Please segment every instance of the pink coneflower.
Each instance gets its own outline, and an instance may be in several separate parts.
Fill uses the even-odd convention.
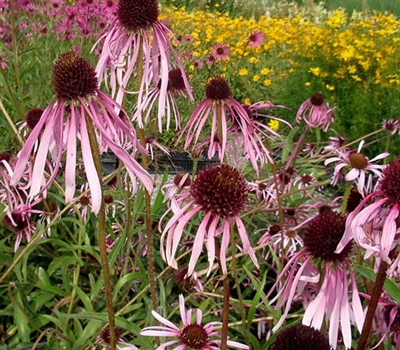
[[[66,151],[65,180],[65,198],[67,202],[73,201],[76,185],[76,178],[77,137],[79,137],[82,151],[82,155],[92,198],[92,210],[96,215],[100,208],[102,200],[102,193],[92,154],[87,123],[93,123],[96,135],[100,140],[100,147],[105,150],[108,146],[124,164],[133,182],[136,183],[137,176],[149,192],[153,190],[153,181],[147,173],[124,149],[125,142],[129,142],[134,145],[138,144],[133,127],[125,122],[115,113],[114,108],[123,109],[98,89],[98,80],[95,72],[88,62],[78,55],[70,52],[60,56],[53,68],[53,85],[56,92],[56,99],[44,110],[43,114],[28,138],[19,155],[11,182],[14,186],[21,177],[26,165],[30,160],[31,153],[36,141],[40,136],[40,143],[37,150],[31,178],[30,198],[35,197],[50,186],[57,174],[60,167],[64,149]],[[44,170],[49,150],[51,150],[54,166],[51,170],[49,179],[45,183]]]
[[[396,133],[399,130],[400,126],[400,120],[398,119],[392,120],[388,120],[384,119],[382,123],[382,127],[386,130],[392,135]]]
[[[255,48],[260,46],[262,44],[264,37],[264,36],[260,31],[254,30],[250,35],[247,40],[248,45]]]
[[[203,326],[201,325],[202,319],[202,311],[199,309],[191,309],[185,313],[184,297],[181,293],[179,296],[179,303],[181,319],[183,324],[183,329],[180,328],[154,311],[152,311],[152,315],[165,326],[153,326],[144,328],[139,334],[143,336],[162,337],[174,337],[179,339],[171,340],[156,348],[156,350],[162,350],[173,345],[179,345],[174,349],[181,350],[187,349],[206,350],[218,350],[222,340],[214,338],[220,334],[213,327],[222,323],[218,322],[211,322]],[[248,346],[240,343],[228,340],[226,345],[238,349],[250,349]],[[193,323],[192,314],[196,318]]]
[[[364,315],[355,279],[348,257],[352,249],[352,244],[347,244],[341,253],[335,253],[336,246],[344,234],[345,229],[346,217],[332,211],[328,211],[317,216],[309,222],[304,235],[304,248],[294,255],[286,265],[276,283],[280,283],[281,276],[285,276],[285,284],[274,300],[281,296],[277,307],[287,306],[280,320],[273,330],[275,331],[284,323],[297,292],[302,291],[304,287],[304,283],[312,281],[320,284],[320,289],[312,301],[307,305],[303,319],[304,324],[320,330],[324,321],[328,324],[329,334],[329,342],[334,349],[337,345],[339,330],[341,331],[345,348],[351,348],[352,339],[351,322],[355,323],[361,333],[364,320]],[[352,289],[352,303],[349,303],[348,274],[350,278]],[[319,281],[321,275],[315,275],[314,263],[323,273],[323,281]],[[304,276],[305,272],[314,270],[312,276],[308,273]],[[275,289],[274,285],[271,290]]]
[[[257,259],[251,246],[243,223],[239,214],[244,208],[247,195],[247,185],[244,178],[238,171],[227,165],[219,165],[206,168],[199,173],[190,187],[190,192],[179,200],[180,210],[176,211],[164,228],[161,239],[162,250],[161,254],[170,266],[177,268],[177,263],[175,259],[175,254],[184,231],[185,226],[197,213],[201,212],[205,214],[202,219],[195,236],[192,252],[188,268],[188,277],[192,274],[202,251],[204,242],[206,243],[210,274],[216,255],[216,245],[215,238],[222,233],[222,239],[219,258],[223,274],[227,274],[226,261],[226,254],[230,239],[230,226],[235,223],[243,245],[242,252],[248,253],[254,264],[258,267]],[[165,252],[163,247],[166,239]]]
[[[368,177],[372,179],[372,173],[379,179],[382,174],[382,170],[386,167],[383,165],[371,164],[374,162],[380,160],[390,155],[386,152],[379,155],[370,160],[365,155],[361,153],[362,148],[365,142],[363,139],[359,145],[358,149],[355,151],[349,151],[337,149],[335,152],[338,156],[326,159],[324,164],[326,166],[334,162],[339,162],[335,167],[334,173],[331,184],[336,185],[340,177],[345,169],[351,169],[345,176],[345,181],[352,181],[356,180],[359,193],[364,194],[366,193],[366,176],[368,171]]]
[[[210,65],[215,65],[216,61],[216,57],[214,55],[210,54],[208,55],[207,55],[205,59],[207,64]]]
[[[334,121],[335,116],[333,112],[336,107],[330,108],[329,104],[324,102],[323,96],[319,93],[316,93],[301,104],[296,116],[296,122],[300,123],[302,119],[306,122],[310,129],[318,127],[322,127],[322,131],[326,132],[329,127],[330,123]]]
[[[230,51],[228,46],[224,43],[217,43],[211,48],[211,52],[215,59],[224,60],[228,58]]]
[[[216,138],[221,145],[221,152],[219,155],[221,162],[225,155],[229,127],[228,120],[243,132],[244,146],[245,150],[249,147],[248,142],[248,127],[250,123],[249,117],[245,109],[235,100],[231,96],[231,91],[227,82],[223,77],[218,76],[211,79],[207,84],[205,89],[206,99],[202,101],[192,114],[187,123],[180,133],[178,141],[187,133],[184,149],[187,150],[192,143],[196,146],[202,131],[210,115],[212,115],[211,125],[210,148],[214,148],[214,141]]]
[[[378,184],[378,189],[367,196],[364,199],[349,216],[346,225],[346,234],[340,242],[337,248],[337,252],[341,252],[344,247],[353,237],[357,244],[366,249],[366,259],[372,255],[389,263],[391,263],[389,256],[390,251],[397,246],[400,238],[397,222],[400,211],[400,157],[393,161],[384,169],[383,174]],[[364,208],[366,202],[371,204]]]
[[[180,113],[177,104],[175,100],[175,96],[187,97],[186,92],[187,94],[184,78],[181,69],[174,69],[169,71],[167,88],[165,92],[165,100],[164,111],[158,119],[158,127],[161,134],[163,127],[163,117],[166,116],[165,127],[167,130],[170,128],[171,114],[175,117],[175,128],[176,130],[180,129]],[[144,98],[141,105],[137,107],[137,109],[132,119],[138,121],[139,125],[148,123],[154,109],[154,107],[160,99],[161,94],[163,93],[161,89],[161,81],[159,81],[157,85],[148,91],[147,95]]]
[[[1,55],[1,51],[0,54],[0,66],[2,70],[3,68],[3,70],[7,68],[8,64],[7,66],[8,61],[6,56],[5,55]]]
[[[203,62],[201,60],[197,59],[193,62],[193,67],[196,69],[201,69],[203,66]]]
[[[14,251],[17,251],[20,244],[23,239],[29,242],[36,229],[36,224],[40,220],[33,220],[32,216],[36,214],[39,215],[44,215],[43,211],[34,208],[37,204],[41,202],[43,198],[38,198],[33,201],[29,201],[25,183],[17,183],[15,187],[10,187],[9,185],[13,172],[10,163],[12,156],[4,152],[0,153],[0,200],[5,207],[3,221],[4,227],[16,235],[14,246]],[[24,173],[24,178],[27,176]]]
[[[176,40],[167,26],[158,20],[159,12],[158,2],[154,0],[120,0],[118,4],[117,16],[104,35],[100,37],[96,44],[104,40],[103,47],[96,69],[98,80],[104,80],[106,84],[110,82],[112,98],[116,95],[116,102],[121,105],[129,81],[139,69],[144,69],[138,93],[138,106],[141,106],[143,98],[148,92],[151,87],[160,83],[160,91],[158,105],[158,118],[161,119],[165,113],[166,99],[168,84],[168,73],[171,68],[171,55],[181,72],[185,87],[189,96],[193,100],[187,77],[184,71],[180,56],[176,52],[170,38]],[[137,62],[142,62],[142,67],[137,67]],[[143,128],[143,123],[139,119],[139,126]]]
[[[242,104],[242,106],[247,113],[249,118],[249,122],[247,126],[247,133],[242,132],[243,127],[236,124],[235,120],[232,121],[232,125],[227,131],[234,134],[234,142],[236,145],[244,143],[244,158],[250,160],[253,168],[256,172],[257,176],[259,175],[259,170],[263,168],[266,163],[273,163],[273,160],[268,149],[265,145],[265,138],[282,140],[282,137],[273,129],[263,123],[266,118],[276,120],[287,125],[291,128],[290,124],[282,119],[267,115],[260,111],[267,109],[271,111],[276,108],[288,108],[286,107],[272,104],[269,100],[265,102],[257,102],[251,105]]]

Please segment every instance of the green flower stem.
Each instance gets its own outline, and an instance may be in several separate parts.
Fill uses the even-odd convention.
[[[353,184],[352,180],[351,182],[350,180],[348,183],[347,181],[345,192],[343,198],[342,206],[341,210],[341,214],[344,215],[346,211],[348,201],[349,197]]]
[[[153,238],[151,224],[151,197],[149,192],[145,188],[145,220],[147,243],[147,250],[148,270],[152,304],[153,310],[157,311],[158,306],[156,285],[155,282],[154,255],[153,257]],[[141,83],[143,75],[143,48],[141,44],[141,40],[138,41],[139,49],[137,63],[137,74],[136,78],[137,82],[137,88],[139,92]],[[143,128],[139,128],[139,133],[140,143],[143,148],[146,148],[145,135],[145,131]],[[148,160],[146,154],[142,153],[142,165],[147,172],[148,168]],[[159,345],[159,338],[156,338],[157,345]],[[138,105],[140,105],[141,101],[137,101]],[[154,325],[158,325],[157,319]]]
[[[0,109],[3,113],[6,118],[6,119],[16,136],[16,137],[21,145],[25,144],[17,129],[16,128],[14,123],[11,118],[8,114],[1,100],[0,101]],[[16,101],[14,96],[12,95],[14,103],[16,108],[20,114],[22,113],[19,109],[19,107]],[[3,72],[3,71],[0,64],[0,72],[4,73]],[[9,84],[5,78],[6,84],[7,85]]]
[[[364,350],[367,344],[369,338],[371,327],[374,317],[378,302],[382,292],[384,283],[386,278],[387,270],[389,266],[385,261],[382,261],[380,265],[379,270],[376,277],[372,292],[370,301],[368,305],[368,309],[361,334],[360,339],[358,343],[357,350]]]
[[[104,280],[104,285],[109,324],[110,342],[110,350],[116,350],[115,320],[112,297],[110,272],[109,268],[106,244],[106,213],[103,198],[103,185],[101,161],[96,134],[92,123],[89,117],[85,115],[88,133],[93,159],[100,183],[102,193],[101,200],[101,206],[98,215],[99,245],[100,254]]]
[[[287,161],[284,170],[287,171],[290,167],[294,166],[296,160],[298,155],[304,144],[306,137],[308,133],[308,128],[305,128],[301,135],[300,136],[293,151],[292,150],[291,155]],[[273,154],[269,144],[268,145],[268,150],[269,150],[271,154]]]
[[[245,308],[241,291],[238,277],[236,261],[236,246],[234,237],[233,232],[233,228],[231,224],[231,230],[230,241],[232,253],[232,265],[235,282],[237,290],[240,308],[241,309],[242,321],[243,332],[245,339],[246,344],[250,346],[250,344],[248,332],[246,324],[246,317]]]

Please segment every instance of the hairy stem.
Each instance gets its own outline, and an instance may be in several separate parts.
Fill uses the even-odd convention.
[[[104,280],[104,285],[109,324],[110,344],[110,350],[116,350],[115,320],[112,297],[111,283],[106,244],[106,213],[103,198],[103,187],[102,172],[101,159],[97,139],[93,125],[89,117],[85,115],[89,139],[94,162],[99,180],[102,193],[101,200],[101,206],[98,215],[99,245],[100,254]]]
[[[368,307],[367,313],[358,345],[357,350],[364,350],[366,347],[370,333],[371,327],[379,299],[381,295],[386,277],[387,270],[389,266],[385,261],[382,261],[380,265],[379,270],[376,277],[372,292],[370,301]]]

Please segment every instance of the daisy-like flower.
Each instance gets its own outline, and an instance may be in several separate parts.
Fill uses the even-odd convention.
[[[119,0],[116,17],[104,35],[100,37],[99,42],[104,40],[103,47],[96,69],[98,80],[104,80],[107,86],[109,80],[111,88],[111,97],[116,96],[116,102],[121,105],[125,91],[127,91],[129,81],[139,69],[143,69],[143,74],[138,93],[138,106],[141,107],[144,96],[147,96],[152,86],[159,84],[158,119],[162,119],[165,114],[168,84],[168,74],[171,68],[171,56],[174,60],[181,72],[184,85],[190,98],[193,100],[187,77],[184,71],[180,55],[175,50],[170,38],[176,39],[166,25],[159,21],[159,8],[157,0]],[[143,120],[138,119],[139,126],[143,128]],[[137,67],[138,62],[143,62],[143,67]],[[143,60],[138,56],[143,55]],[[108,76],[110,70],[110,81]]]
[[[152,311],[153,316],[165,326],[154,326],[145,328],[139,333],[143,336],[162,337],[174,337],[178,339],[168,341],[160,346],[155,350],[164,350],[173,345],[178,345],[174,350],[183,350],[187,349],[198,350],[216,350],[220,349],[221,340],[215,338],[218,336],[218,332],[213,327],[222,323],[218,322],[210,322],[203,326],[201,325],[202,319],[202,311],[199,309],[191,309],[186,312],[185,309],[184,298],[181,293],[179,296],[179,304],[181,317],[183,325],[182,329],[177,326],[154,311]],[[227,346],[238,349],[250,349],[248,346],[228,339]],[[195,317],[195,321],[191,320],[193,315]]]
[[[202,101],[192,114],[189,119],[186,125],[182,130],[177,142],[187,133],[186,140],[184,144],[184,150],[188,149],[191,144],[197,145],[199,138],[210,115],[212,115],[212,120],[210,140],[210,148],[214,148],[215,139],[221,144],[221,152],[219,156],[222,162],[225,155],[225,151],[227,143],[229,125],[228,120],[238,128],[243,133],[244,147],[245,153],[249,148],[248,140],[248,136],[250,121],[248,114],[244,108],[235,100],[231,96],[231,91],[227,82],[223,77],[218,76],[211,79],[206,86],[206,99]]]
[[[258,30],[254,30],[250,35],[247,40],[248,45],[255,48],[260,46],[262,43],[264,39],[264,35],[259,31]]]
[[[203,62],[201,60],[197,59],[193,62],[193,68],[196,69],[201,69],[203,66]]]
[[[199,212],[205,213],[197,230],[193,244],[193,250],[190,258],[187,275],[190,276],[194,271],[197,261],[201,255],[204,242],[206,244],[209,267],[208,273],[210,273],[216,256],[216,245],[215,238],[222,233],[222,239],[219,258],[223,274],[227,274],[226,261],[226,253],[229,245],[231,232],[231,224],[235,223],[243,246],[242,253],[248,253],[254,264],[258,267],[256,256],[252,248],[243,223],[239,214],[244,208],[247,195],[247,185],[243,176],[235,169],[227,165],[219,165],[203,169],[197,176],[191,185],[189,193],[180,199],[180,210],[175,212],[164,228],[161,239],[161,254],[163,258],[171,266],[177,269],[177,263],[175,259],[175,254],[184,231],[185,225]],[[166,242],[164,251],[164,240]]]
[[[207,64],[210,65],[215,65],[216,61],[216,57],[214,55],[210,54],[208,55],[207,55],[205,59]]]
[[[175,117],[175,130],[180,129],[180,113],[175,99],[175,95],[186,98],[186,88],[181,69],[174,69],[169,71],[168,76],[168,82],[166,92],[165,110],[163,114],[166,114],[166,129],[168,130],[170,126],[171,114]],[[156,104],[159,103],[160,97],[162,93],[161,86],[161,80],[155,87],[149,90],[148,94],[144,98],[141,105],[137,109],[133,117],[133,120],[138,120],[139,124],[141,119],[145,125],[148,122]],[[162,131],[163,119],[158,117],[158,127],[161,134]]]
[[[230,51],[228,46],[224,43],[215,43],[211,49],[211,52],[215,59],[224,60],[228,58]]]
[[[274,341],[271,350],[330,350],[332,349],[326,336],[318,330],[308,326],[300,324],[287,328],[280,332]]]
[[[281,298],[276,307],[281,307],[286,304],[285,310],[280,320],[273,330],[274,332],[282,325],[288,314],[295,296],[301,294],[306,282],[319,283],[321,287],[312,301],[307,305],[303,319],[304,324],[320,330],[324,321],[328,324],[329,334],[329,342],[334,349],[337,345],[339,330],[341,331],[345,348],[351,348],[352,335],[351,322],[355,323],[361,333],[364,320],[364,315],[355,279],[348,257],[352,249],[351,242],[345,246],[341,253],[334,252],[345,231],[346,217],[332,211],[321,213],[310,221],[304,235],[304,248],[294,255],[286,265],[276,283],[280,283],[281,276],[285,276],[285,284],[272,303],[281,295]],[[319,281],[321,275],[304,275],[306,270],[312,271],[314,266],[320,266],[319,270],[324,270],[323,281]],[[352,292],[352,303],[349,302],[348,275],[350,277]],[[274,285],[271,290],[275,289]]]
[[[40,136],[40,143],[37,150],[30,181],[30,199],[35,197],[49,187],[55,178],[60,168],[64,149],[66,151],[65,178],[65,196],[66,202],[72,202],[76,186],[77,138],[80,139],[83,160],[92,199],[92,212],[98,214],[102,201],[102,192],[99,179],[96,170],[90,145],[87,122],[93,123],[96,135],[100,140],[100,148],[105,150],[108,146],[124,164],[134,184],[137,176],[149,192],[153,190],[153,181],[148,174],[124,148],[124,144],[128,142],[133,145],[138,145],[133,126],[124,121],[115,112],[114,107],[121,109],[113,100],[98,89],[98,81],[94,70],[87,61],[75,53],[69,52],[60,56],[53,68],[53,85],[56,92],[56,98],[44,111],[20,152],[11,181],[12,186],[16,184],[22,176],[25,168],[30,159],[33,147]],[[44,176],[44,170],[49,150],[55,166],[50,169],[50,176],[46,183]]]
[[[9,162],[12,160],[11,155],[4,152],[0,153],[0,202],[5,205],[3,221],[5,228],[14,233],[15,233],[16,237],[14,245],[14,250],[16,252],[21,242],[24,239],[29,242],[33,233],[35,232],[36,224],[39,220],[33,220],[31,215],[41,215],[45,214],[43,211],[33,208],[42,201],[42,198],[38,198],[33,201],[29,201],[26,189],[26,183],[18,182],[15,187],[10,187],[9,184],[13,171]]]
[[[296,122],[299,123],[304,120],[311,130],[313,128],[322,127],[323,132],[326,132],[330,125],[330,123],[334,121],[335,116],[333,112],[336,107],[330,108],[329,104],[324,102],[323,96],[319,93],[316,93],[301,104],[296,116]]]
[[[400,126],[400,120],[398,119],[392,120],[388,120],[384,119],[382,123],[382,127],[392,135],[396,133],[399,130]]]
[[[325,166],[338,161],[338,163],[335,168],[331,184],[336,185],[340,177],[345,169],[351,169],[345,176],[345,181],[352,181],[356,180],[358,192],[364,195],[366,192],[366,176],[368,171],[368,176],[372,181],[372,173],[379,179],[382,175],[382,171],[385,167],[385,165],[373,164],[372,163],[387,157],[390,154],[386,152],[379,155],[370,160],[365,155],[361,153],[362,148],[365,142],[363,139],[359,145],[358,149],[355,151],[351,151],[336,149],[335,152],[337,156],[325,160]]]
[[[391,264],[389,256],[390,251],[398,245],[399,241],[399,230],[397,222],[400,211],[400,157],[393,161],[384,169],[383,174],[378,184],[377,190],[366,196],[353,212],[349,214],[346,226],[346,231],[345,235],[339,244],[336,251],[340,253],[353,237],[356,243],[367,250],[365,259],[373,255]],[[372,203],[366,207],[366,203]],[[397,258],[396,263],[400,264]]]

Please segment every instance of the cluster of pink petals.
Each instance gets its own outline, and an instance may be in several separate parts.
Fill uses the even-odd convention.
[[[317,105],[312,102],[315,95],[309,98],[301,104],[296,116],[296,122],[300,123],[303,119],[310,129],[321,127],[324,132],[326,132],[331,124],[334,120],[335,116],[333,112],[336,107],[331,108],[328,103],[322,103]]]
[[[213,337],[217,336],[218,332],[214,330],[214,326],[221,325],[221,322],[210,322],[203,326],[201,326],[202,318],[202,311],[199,309],[191,309],[185,312],[184,296],[180,293],[179,298],[179,304],[181,317],[183,325],[183,329],[180,328],[154,311],[152,311],[152,315],[165,326],[153,326],[144,328],[139,334],[143,336],[164,337],[175,337],[179,339],[169,341],[159,346],[156,350],[163,350],[172,345],[178,345],[174,350],[183,350],[188,348],[182,339],[182,335],[184,328],[194,324],[202,327],[205,333],[209,339],[206,344],[196,349],[199,350],[216,350],[220,349],[221,339],[210,339]],[[234,341],[228,340],[226,345],[238,349],[251,349],[247,346]],[[195,323],[192,322],[192,315],[195,316]]]
[[[150,193],[153,189],[153,182],[150,176],[124,148],[125,139],[134,145],[138,145],[133,129],[126,124],[115,112],[114,107],[122,108],[98,89],[95,95],[85,98],[78,97],[76,101],[55,100],[45,109],[41,118],[29,136],[19,155],[11,181],[12,186],[16,184],[23,174],[37,140],[40,136],[40,141],[32,171],[30,192],[29,197],[33,198],[48,188],[56,177],[60,168],[62,156],[66,150],[65,179],[65,196],[66,202],[71,202],[74,197],[76,185],[77,139],[80,139],[83,160],[91,193],[92,203],[92,212],[98,214],[102,201],[102,191],[93,158],[85,115],[89,117],[98,135],[100,146],[104,151],[108,146],[124,164],[134,184],[137,177]],[[54,167],[51,171],[49,178],[46,183],[44,176],[44,172],[49,150],[52,156]],[[70,114],[66,117],[68,108]]]
[[[355,323],[360,333],[364,322],[364,314],[356,282],[349,262],[325,264],[324,280],[322,282],[320,290],[310,303],[307,305],[302,323],[321,330],[324,320],[329,322],[329,340],[332,347],[336,348],[339,336],[339,328],[341,331],[344,343],[347,348],[351,348],[351,324]],[[306,249],[304,248],[289,260],[282,272],[280,276],[285,276],[285,282],[278,294],[271,302],[272,304],[279,297],[281,297],[276,307],[280,308],[286,305],[285,310],[280,320],[273,329],[273,332],[277,331],[283,324],[291,308],[292,303],[294,299],[302,294],[307,283],[318,283],[320,278],[317,271],[311,264],[311,256],[306,255]],[[347,271],[348,269],[352,288],[351,294],[353,302],[349,303],[349,294],[347,278]],[[300,266],[301,267],[297,267],[301,259],[304,259]],[[272,286],[271,291],[275,290],[275,286]],[[276,285],[281,280],[279,276]]]
[[[367,166],[363,169],[359,169],[351,166],[350,157],[353,152],[345,149],[335,149],[331,148],[327,150],[330,150],[337,154],[337,156],[330,158],[326,159],[325,166],[335,162],[339,163],[335,167],[333,177],[331,183],[332,185],[336,185],[344,169],[351,169],[345,176],[345,181],[352,181],[356,180],[358,190],[360,194],[365,195],[371,187],[372,179],[372,175],[373,174],[369,173],[369,179],[367,183],[366,179],[367,171],[372,172],[379,180],[382,175],[382,171],[385,167],[385,165],[373,164],[372,163],[385,158],[390,154],[386,152],[382,153],[370,160],[366,156]],[[360,153],[365,142],[363,139],[358,146],[357,153]]]
[[[374,256],[381,260],[392,263],[389,257],[390,251],[396,247],[400,240],[400,230],[397,226],[396,220],[400,212],[400,207],[397,203],[393,204],[391,198],[384,196],[384,192],[380,191],[375,191],[366,197],[348,217],[346,223],[346,228],[345,233],[338,246],[335,252],[340,253],[353,238],[357,244],[366,250],[365,259]],[[364,208],[366,204],[371,202],[373,200],[371,204]]]
[[[104,34],[100,38],[95,45],[104,40],[102,49],[96,69],[100,84],[104,79],[106,86],[111,85],[111,96],[121,105],[126,91],[129,80],[136,74],[138,62],[140,62],[139,55],[143,54],[143,76],[138,89],[136,93],[138,97],[137,104],[138,110],[133,117],[143,129],[145,121],[142,116],[143,104],[155,104],[147,100],[152,88],[159,85],[158,90],[158,115],[159,125],[169,108],[167,91],[168,85],[168,74],[172,67],[171,59],[172,55],[182,73],[182,77],[189,97],[193,100],[193,96],[181,61],[180,54],[176,53],[170,37],[174,38],[172,33],[163,22],[157,21],[147,30],[132,31],[125,28],[117,17]],[[166,124],[169,125],[169,119]]]

